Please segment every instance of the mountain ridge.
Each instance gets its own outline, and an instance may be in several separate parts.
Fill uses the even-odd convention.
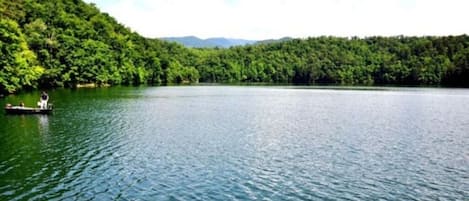
[[[254,44],[259,41],[253,40],[241,39],[235,38],[217,37],[213,37],[205,39],[201,39],[201,38],[194,36],[183,36],[181,37],[165,37],[159,38],[159,39],[167,41],[179,43],[187,47],[198,48],[214,48],[212,47],[228,48],[234,46],[241,46],[245,45]]]

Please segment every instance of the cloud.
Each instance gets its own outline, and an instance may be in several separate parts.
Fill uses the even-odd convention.
[[[184,0],[88,0],[86,1],[96,3],[101,10],[113,16],[120,22],[147,37],[158,37],[195,35],[203,38],[220,36],[227,37],[254,39],[280,38],[285,36],[300,37],[327,35],[343,36],[400,35],[448,35],[469,34],[469,27],[464,24],[469,15],[464,9],[469,7],[469,1],[463,0],[202,0],[196,1]]]

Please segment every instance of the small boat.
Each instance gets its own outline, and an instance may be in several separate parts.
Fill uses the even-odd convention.
[[[50,105],[49,108],[45,109],[28,107],[16,106],[6,106],[4,109],[7,114],[51,114],[53,109],[52,108]]]

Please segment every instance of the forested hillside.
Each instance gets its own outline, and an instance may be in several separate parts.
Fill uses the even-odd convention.
[[[0,91],[13,92],[24,88],[47,87],[72,87],[79,83],[116,84],[164,83],[166,82],[197,81],[199,77],[195,68],[190,66],[195,57],[188,50],[177,44],[144,38],[121,25],[108,15],[99,11],[94,5],[90,5],[79,0],[14,0],[0,0]]]
[[[202,63],[196,65],[201,75],[200,81],[237,81],[270,82],[319,83],[362,84],[366,85],[373,84],[439,85],[468,86],[469,82],[469,38],[466,34],[461,36],[435,37],[371,37],[363,39],[355,38],[320,37],[316,38],[298,39],[275,43],[260,44],[251,46],[237,47],[225,50],[205,50],[200,52]]]
[[[0,0],[0,93],[10,93],[24,89],[43,87],[72,87],[82,83],[111,84],[155,84],[200,82],[267,82],[300,83],[381,84],[419,84],[469,86],[469,39],[468,35],[440,37],[389,37],[351,38],[323,37],[291,40],[222,49],[215,48],[199,49],[189,49],[178,44],[143,37],[120,24],[108,14],[100,12],[95,5],[78,0]]]

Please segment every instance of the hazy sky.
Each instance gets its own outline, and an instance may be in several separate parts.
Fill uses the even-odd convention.
[[[214,37],[225,37],[251,39],[273,39],[287,36],[294,37],[301,37],[329,35],[338,36],[366,36],[381,35],[385,36],[402,35],[418,36],[423,35],[450,35],[469,34],[469,0],[84,0],[88,2],[93,2],[103,11],[114,17],[121,23],[144,36],[151,37],[185,36],[192,35],[203,38]]]

